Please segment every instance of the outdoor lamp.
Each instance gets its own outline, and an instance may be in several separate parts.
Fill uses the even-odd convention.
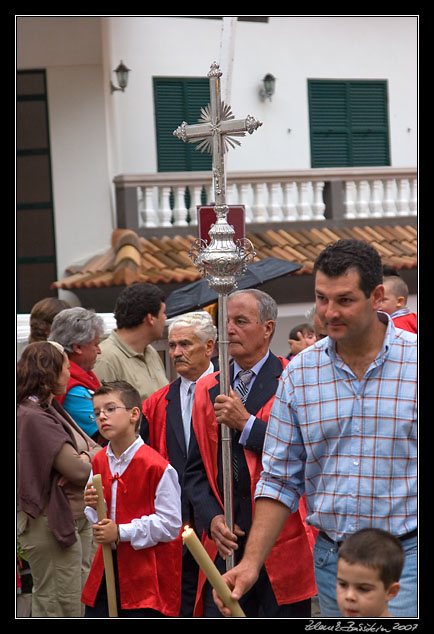
[[[127,85],[128,81],[128,74],[131,70],[125,66],[122,60],[121,61],[117,68],[113,72],[115,71],[119,87],[115,86],[111,81],[111,92],[118,90],[124,91]]]
[[[271,74],[269,73],[262,79],[264,88],[261,88],[260,93],[261,99],[264,100],[267,98],[271,101],[271,98],[275,91],[275,86],[276,78]]]

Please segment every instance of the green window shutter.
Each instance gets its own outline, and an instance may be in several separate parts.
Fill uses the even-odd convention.
[[[312,167],[378,166],[390,164],[387,94],[387,85],[385,81],[368,81],[308,80],[308,88]]]
[[[312,167],[337,167],[349,164],[350,135],[348,121],[347,94],[344,82],[337,82],[309,81],[308,87],[309,93],[309,107],[311,138],[311,147]]]
[[[189,124],[197,123],[201,114],[200,109],[209,104],[210,99],[209,90],[209,80],[205,78],[154,78],[154,94],[157,146],[157,163],[159,172],[170,171],[211,171],[212,163],[211,155],[207,152],[196,151],[194,144],[184,143],[177,138],[173,136],[173,132],[184,120]]]
[[[353,166],[382,166],[390,164],[387,102],[387,87],[386,82],[361,82],[351,82],[349,99],[352,135],[352,144]]]

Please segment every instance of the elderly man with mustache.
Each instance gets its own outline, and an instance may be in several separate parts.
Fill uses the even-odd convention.
[[[193,515],[190,502],[185,494],[183,483],[190,437],[191,413],[196,382],[202,377],[214,372],[215,369],[211,360],[217,335],[217,331],[209,314],[205,311],[198,311],[179,316],[170,324],[168,337],[170,357],[179,376],[175,381],[157,391],[142,403],[143,418],[140,432],[143,439],[168,460],[177,471],[182,492],[182,513],[184,523],[194,527]],[[196,592],[198,571],[196,563],[191,556],[188,549],[184,548],[183,556],[181,617],[192,616]]]

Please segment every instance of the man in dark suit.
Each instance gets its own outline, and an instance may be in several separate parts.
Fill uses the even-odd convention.
[[[170,356],[176,370],[180,376],[174,381],[159,390],[143,402],[142,410],[143,414],[140,433],[144,441],[149,444],[168,460],[177,471],[182,493],[182,509],[183,523],[195,526],[190,503],[185,494],[183,484],[185,467],[190,437],[191,419],[191,410],[196,382],[202,377],[214,371],[214,366],[210,360],[213,353],[217,332],[210,315],[205,310],[179,316],[170,324],[168,337]],[[191,556],[188,550],[184,547],[183,556],[183,575],[181,617],[192,616],[196,592],[198,571],[196,563]]]
[[[229,353],[233,360],[230,370],[231,389],[229,395],[220,394],[219,375],[215,373],[204,378],[197,385],[192,418],[193,432],[184,478],[184,488],[193,505],[197,530],[220,572],[225,572],[225,557],[234,550],[236,562],[242,555],[245,543],[252,522],[253,504],[252,494],[260,474],[262,450],[268,418],[281,373],[288,361],[271,353],[269,347],[277,319],[277,305],[271,297],[261,291],[250,289],[231,294],[228,299],[228,331]],[[290,516],[281,540],[271,552],[256,584],[241,602],[247,617],[310,617],[310,598],[316,594],[311,550],[302,515],[298,512]],[[220,424],[225,424],[233,430],[233,488],[234,532],[230,531],[225,521],[223,509],[223,482],[220,435]],[[216,617],[221,616],[213,601],[210,585],[200,579],[195,616]]]

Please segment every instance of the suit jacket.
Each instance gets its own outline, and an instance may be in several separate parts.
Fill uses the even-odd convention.
[[[190,448],[184,481],[184,485],[188,494],[192,500],[195,512],[196,525],[200,530],[209,533],[209,525],[214,516],[222,513],[222,508],[217,497],[212,490],[206,474],[196,436],[193,432],[190,442]],[[282,369],[282,364],[278,357],[271,353],[258,374],[250,390],[245,406],[249,413],[256,414],[275,394]],[[242,529],[248,531],[251,524],[252,510],[250,494],[251,484],[243,448],[238,442],[239,433],[235,433],[235,441],[233,445],[233,452],[237,454],[240,475],[238,489],[238,496],[234,488],[234,510],[236,523],[240,525]],[[268,422],[256,417],[246,442],[245,449],[261,455]],[[210,401],[214,403],[220,391],[219,375],[215,375],[215,381],[208,391]],[[219,441],[218,452],[218,484],[221,498],[223,490],[220,443]],[[233,386],[233,364],[230,368],[230,381]]]

